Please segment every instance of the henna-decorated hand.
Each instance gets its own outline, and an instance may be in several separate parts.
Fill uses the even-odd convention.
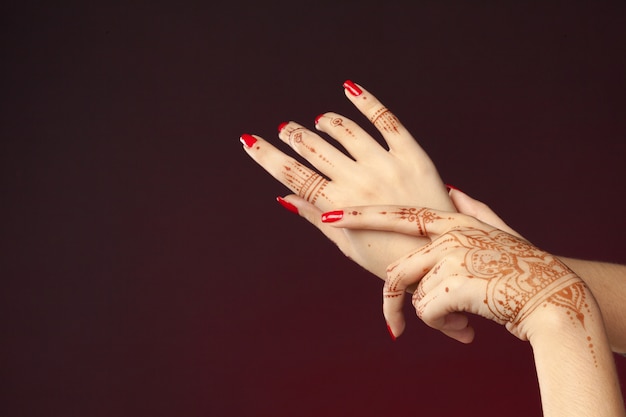
[[[427,324],[462,342],[470,342],[475,336],[464,312],[476,314],[504,325],[513,334],[524,341],[546,319],[546,315],[562,314],[570,318],[575,325],[585,326],[585,317],[592,313],[587,304],[595,302],[583,281],[556,257],[537,248],[525,240],[488,225],[470,216],[428,209],[399,206],[370,206],[349,208],[324,214],[323,220],[338,228],[380,230],[404,234],[429,237],[432,242],[410,253],[388,267],[388,274],[383,290],[383,311],[392,334],[399,337],[405,326],[402,308],[407,286],[418,284],[412,300],[418,316]]]
[[[257,136],[241,135],[245,151],[263,168],[297,195],[290,195],[284,200],[296,207],[299,213],[313,223],[340,247],[344,253],[368,270],[384,279],[386,267],[389,263],[418,246],[425,244],[428,240],[418,236],[398,236],[378,231],[354,231],[333,229],[319,222],[319,214],[333,207],[380,204],[427,206],[454,212],[454,207],[434,165],[428,156],[394,115],[370,93],[360,86],[348,81],[344,85],[346,96],[376,127],[389,147],[388,151],[353,121],[336,113],[325,113],[316,119],[316,129],[329,135],[342,145],[350,156],[337,149],[317,134],[294,122],[281,124],[278,137],[316,169],[309,168]]]

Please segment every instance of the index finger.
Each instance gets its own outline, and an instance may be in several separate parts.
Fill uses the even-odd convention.
[[[456,226],[467,225],[472,222],[471,218],[460,214],[441,211],[420,207],[394,206],[360,206],[331,211],[322,214],[322,222],[331,224],[336,227],[351,229],[356,229],[389,231],[414,236],[435,237],[445,233]]]

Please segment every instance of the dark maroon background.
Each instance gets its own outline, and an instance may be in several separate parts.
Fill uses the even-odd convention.
[[[540,403],[530,348],[496,325],[476,317],[477,339],[471,346],[459,345],[411,318],[406,335],[394,343],[389,339],[381,312],[380,281],[347,260],[317,230],[277,205],[273,199],[288,192],[245,155],[237,138],[242,132],[256,133],[278,144],[276,125],[290,119],[312,127],[315,115],[332,110],[366,124],[345,98],[340,84],[349,78],[366,86],[396,113],[434,159],[444,180],[489,203],[513,226],[539,246],[559,254],[625,263],[623,236],[626,231],[623,202],[626,144],[626,2],[480,2],[381,2],[377,4],[229,2],[218,7],[208,2],[22,2],[1,6],[1,248],[1,415],[8,416],[347,416],[540,415]],[[626,359],[616,358],[623,381],[626,376]]]

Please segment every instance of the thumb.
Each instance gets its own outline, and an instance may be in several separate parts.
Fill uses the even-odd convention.
[[[520,238],[524,238],[520,234],[509,226],[486,204],[473,198],[456,188],[449,185],[450,190],[449,195],[453,203],[458,211],[463,214],[474,217],[482,222],[487,224]]]

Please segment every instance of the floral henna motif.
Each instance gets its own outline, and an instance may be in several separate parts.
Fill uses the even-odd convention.
[[[587,302],[586,288],[583,282],[578,282],[565,288],[549,297],[546,302],[567,309],[566,313],[575,324],[574,319],[584,327],[585,327],[585,314],[581,311],[586,310],[588,315],[590,315],[591,311]]]
[[[354,138],[356,138],[356,136],[352,130],[344,125],[343,123],[343,119],[338,117],[334,118],[332,118],[330,122],[331,126],[336,127],[342,128],[348,135]]]
[[[426,225],[433,222],[437,220],[441,220],[444,218],[426,208],[402,208],[392,213],[396,215],[401,219],[406,220],[417,225],[419,234],[421,236],[427,236]]]
[[[464,234],[456,234],[460,244],[470,249],[466,254],[464,265],[471,277],[487,280],[485,303],[496,319],[502,323],[507,322],[517,326],[542,303],[579,280],[573,272],[552,256],[504,232],[497,230],[486,232],[476,229],[470,229]]]
[[[341,118],[332,118],[330,123],[331,123],[332,126],[339,126],[344,127],[343,124],[343,119]]]
[[[558,307],[564,308],[568,317],[575,326],[578,322],[585,329],[585,314],[583,309],[590,318],[591,310],[587,301],[587,290],[584,282],[576,282],[553,294],[546,301],[545,307],[549,303]],[[594,360],[595,365],[597,368],[597,356],[592,342],[592,338],[588,335],[587,339],[588,343],[588,348]]]

